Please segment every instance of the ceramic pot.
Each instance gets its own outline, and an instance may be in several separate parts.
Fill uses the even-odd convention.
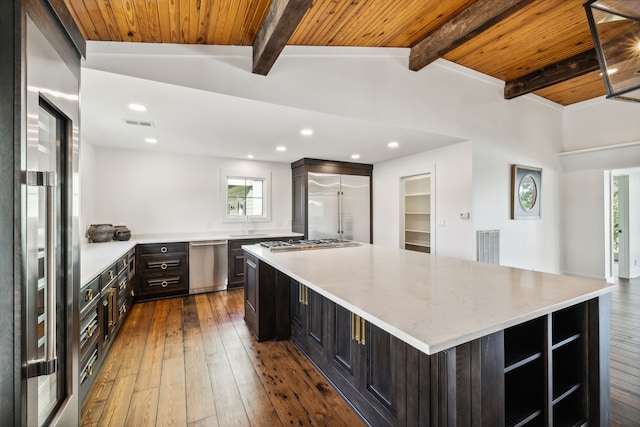
[[[96,243],[101,242],[108,242],[113,239],[115,230],[112,224],[91,224],[87,232],[90,242]]]
[[[120,226],[115,226],[115,230],[114,234],[113,239],[119,241],[126,241],[130,239],[131,237],[131,232],[127,227],[123,225],[118,225]]]

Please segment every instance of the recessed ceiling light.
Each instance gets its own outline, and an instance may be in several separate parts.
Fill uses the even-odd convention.
[[[392,141],[388,143],[388,147],[393,148],[395,148],[399,146],[399,143],[396,141]]]
[[[305,136],[309,136],[313,134],[313,130],[312,129],[304,128],[306,129],[302,129],[300,133]]]
[[[353,159],[359,159],[360,157],[360,155],[358,154],[352,154],[351,157]]]
[[[284,146],[280,146],[276,147],[277,151],[281,151],[282,152],[286,151],[286,147]]]
[[[144,140],[148,143],[154,144],[158,142],[158,140],[154,138],[147,138]]]
[[[253,159],[255,157],[251,154],[250,154],[246,157],[249,159]]]
[[[133,103],[128,106],[131,110],[138,111],[143,112],[141,111],[146,111],[147,109],[144,105]]]

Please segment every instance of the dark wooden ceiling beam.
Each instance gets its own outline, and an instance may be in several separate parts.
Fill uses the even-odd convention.
[[[411,49],[409,61],[409,68],[414,71],[418,71],[475,36],[518,11],[532,2],[534,0],[478,0],[466,9],[419,42]]]
[[[596,70],[600,69],[595,49],[591,49],[582,53],[558,62],[549,66],[505,83],[504,94],[504,99],[511,99],[529,93],[578,77]]]
[[[253,44],[253,73],[267,75],[302,19],[306,12],[312,5],[312,0],[273,0],[269,11]]]

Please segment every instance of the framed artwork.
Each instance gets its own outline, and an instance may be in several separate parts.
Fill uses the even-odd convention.
[[[512,164],[511,207],[511,219],[539,219],[541,216],[540,203],[541,205],[541,180],[542,168],[537,168],[524,166]]]

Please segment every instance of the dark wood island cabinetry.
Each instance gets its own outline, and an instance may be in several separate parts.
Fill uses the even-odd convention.
[[[247,288],[259,295],[271,295],[264,308],[259,299],[255,301],[257,311],[265,310],[252,326],[246,312],[246,318],[252,329],[259,328],[262,321],[275,325],[277,317],[282,324],[288,316],[292,340],[370,425],[427,426],[477,425],[490,426],[607,426],[609,422],[608,293],[596,291],[594,295],[564,304],[563,307],[497,330],[430,353],[414,346],[379,325],[358,307],[333,295],[336,283],[327,278],[325,287],[299,281],[308,274],[309,253],[298,259],[289,255],[278,257],[253,247],[246,252],[257,274],[247,275]],[[282,298],[288,298],[290,308],[286,314],[272,309],[283,305]],[[278,294],[276,287],[288,283],[289,294]],[[342,295],[354,295],[347,288]],[[328,257],[323,249],[322,264]],[[354,286],[347,281],[344,286]]]

